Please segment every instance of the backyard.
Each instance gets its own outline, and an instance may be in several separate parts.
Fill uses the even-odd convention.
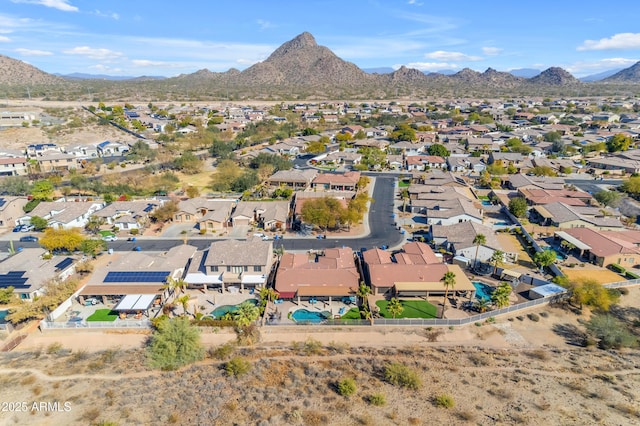
[[[399,300],[403,308],[404,308],[401,314],[397,315],[396,318],[436,318],[437,312],[437,307],[424,300]],[[392,316],[387,309],[388,304],[388,300],[381,300],[376,302],[380,312],[380,315],[385,318],[392,318]]]
[[[118,316],[118,313],[109,309],[97,309],[95,313],[88,317],[87,320],[88,321],[110,322],[115,321]]]

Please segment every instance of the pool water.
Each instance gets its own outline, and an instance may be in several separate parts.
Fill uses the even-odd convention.
[[[486,300],[490,300],[492,294],[495,289],[491,286],[485,284],[481,282],[473,281],[475,282],[471,282],[476,289],[476,296],[475,294],[476,299],[480,300],[484,299]]]
[[[6,323],[5,318],[8,314],[8,310],[0,310],[0,323]]]
[[[331,317],[331,313],[328,311],[319,312],[317,311],[309,311],[305,309],[298,309],[291,314],[291,318],[295,321],[298,322],[319,323]]]
[[[219,318],[223,317],[226,313],[231,313],[237,310],[239,306],[239,304],[237,305],[223,305],[216,308],[212,311],[210,315],[215,318]],[[259,302],[257,299],[248,299],[247,301],[257,306]]]
[[[556,259],[561,261],[566,259],[568,257],[557,251],[555,251],[556,255]],[[543,250],[553,250],[553,248],[549,247],[544,247]]]
[[[482,200],[481,203],[482,205],[486,206],[490,206],[493,204],[490,201],[486,200]]]

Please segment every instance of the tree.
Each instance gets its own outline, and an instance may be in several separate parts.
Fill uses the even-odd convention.
[[[633,139],[629,136],[620,133],[611,137],[606,143],[607,151],[612,152],[625,151],[629,149],[633,142]]]
[[[476,248],[474,262],[474,268],[477,267],[478,255],[480,245],[482,245],[486,244],[486,236],[483,234],[478,234],[474,237],[473,242],[476,246]]]
[[[429,154],[434,156],[447,157],[450,155],[450,151],[447,150],[444,145],[438,144],[432,144],[428,149]]]
[[[319,198],[306,200],[301,211],[302,218],[305,223],[311,224],[319,227],[324,230],[332,228],[337,228],[346,214],[346,210],[337,199],[328,197]]]
[[[48,221],[45,219],[41,217],[37,216],[33,216],[30,221],[30,223],[34,228],[34,230],[38,231],[42,231],[48,227]]]
[[[107,243],[101,239],[84,239],[80,244],[78,248],[85,254],[95,257],[101,252],[107,249]]]
[[[149,161],[155,159],[156,151],[152,150],[146,142],[139,140],[132,145],[127,155],[127,157],[134,161]]]
[[[401,315],[404,310],[404,308],[398,299],[399,298],[392,298],[389,302],[387,306],[387,310],[391,315],[394,320],[397,316]]]
[[[618,301],[620,294],[616,291],[612,291],[603,287],[600,283],[592,279],[586,279],[582,281],[570,283],[569,288],[572,302],[578,304],[581,309],[585,305],[602,312],[608,311],[611,305],[616,303]]]
[[[545,133],[543,136],[544,141],[549,142],[553,142],[558,141],[560,140],[562,136],[560,132],[556,131],[552,131]]]
[[[359,287],[358,288],[356,292],[356,294],[361,300],[361,306],[363,306],[367,305],[367,296],[372,293],[371,292],[371,288],[364,283],[364,281],[360,281]]]
[[[189,186],[188,186],[185,192],[189,198],[195,198],[199,196],[200,195],[200,191],[199,190],[196,186],[191,185]]]
[[[619,349],[623,347],[630,347],[637,346],[638,341],[622,322],[617,319],[612,315],[604,314],[596,314],[586,324],[587,331],[599,340],[599,346],[603,349]]]
[[[35,200],[47,200],[51,198],[54,191],[54,187],[52,183],[48,180],[39,180],[34,183],[31,190],[31,194]]]
[[[178,210],[178,204],[174,201],[170,201],[165,203],[160,207],[154,210],[149,216],[153,222],[164,222],[171,221],[174,215]]]
[[[614,207],[620,202],[621,197],[620,193],[612,191],[602,190],[594,194],[594,198],[601,204],[605,206]]]
[[[391,139],[395,141],[414,141],[417,139],[415,130],[407,124],[400,124],[391,134]]]
[[[191,152],[187,151],[182,153],[182,155],[174,159],[173,164],[175,169],[179,170],[187,174],[195,174],[199,173],[202,169],[204,164],[202,160],[196,156]]]
[[[320,154],[325,152],[326,150],[326,144],[321,141],[312,141],[307,144],[305,151],[310,154]]]
[[[497,268],[502,265],[504,261],[504,257],[505,253],[504,252],[500,250],[495,250],[497,251],[494,251],[490,259],[490,265],[491,263],[494,267],[493,275],[494,273],[494,276],[497,272]]]
[[[92,215],[87,222],[84,229],[93,234],[95,234],[100,230],[101,226],[105,223],[105,219]]]
[[[200,331],[194,326],[192,326],[187,318],[176,318],[160,322],[157,329],[150,338],[150,343],[147,352],[150,365],[155,368],[159,368],[166,371],[176,370],[181,367],[200,360],[204,357],[204,349],[201,344]]]
[[[85,238],[82,236],[77,228],[69,229],[59,229],[47,228],[44,232],[44,236],[41,237],[39,241],[44,248],[50,251],[64,250],[70,252],[77,250],[81,245]]]
[[[259,318],[260,312],[259,307],[250,302],[246,301],[239,305],[237,310],[232,313],[233,320],[235,321],[238,327],[242,328],[248,326]]]
[[[8,304],[12,302],[15,296],[13,292],[14,292],[14,288],[13,286],[9,286],[5,288],[0,288],[0,304]]]
[[[543,268],[549,266],[555,262],[557,254],[554,250],[543,250],[534,254],[534,262],[540,267],[540,271],[543,272]]]
[[[506,282],[501,282],[501,284],[495,289],[491,295],[491,301],[495,304],[497,308],[501,308],[509,306],[509,298],[512,292],[512,288],[510,284]]]
[[[527,208],[527,203],[525,198],[521,197],[515,197],[510,200],[508,206],[509,212],[518,218],[522,218],[526,216]]]
[[[190,300],[190,296],[187,294],[185,294],[180,297],[176,299],[176,302],[182,305],[183,309],[183,313],[185,317],[188,315],[188,305]]]
[[[453,289],[456,282],[456,277],[454,272],[448,271],[444,275],[441,279],[445,288],[443,303],[442,318],[444,318],[444,313],[446,308],[446,304],[449,288]]]
[[[21,195],[26,195],[30,193],[31,189],[28,178],[21,176],[4,176],[0,181],[0,193],[10,195],[20,196]]]

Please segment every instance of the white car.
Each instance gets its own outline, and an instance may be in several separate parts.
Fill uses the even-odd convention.
[[[260,237],[262,240],[267,241],[270,239],[269,237],[262,233],[256,233],[252,235],[255,237]]]
[[[118,238],[115,236],[111,236],[107,235],[109,236],[105,236],[102,238],[103,240],[108,242],[117,241]]]

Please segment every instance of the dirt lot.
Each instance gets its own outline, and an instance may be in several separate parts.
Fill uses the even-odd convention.
[[[562,272],[568,277],[570,281],[578,281],[586,279],[592,279],[597,281],[601,284],[605,284],[615,282],[624,281],[624,278],[612,271],[601,268],[586,268],[588,269],[580,268],[563,268]]]
[[[637,401],[640,397],[640,350],[606,351],[575,346],[572,335],[580,331],[580,317],[562,308],[542,307],[545,316],[534,322],[523,313],[520,318],[501,318],[494,324],[448,329],[366,327],[352,330],[332,327],[300,328],[262,328],[262,343],[254,347],[234,348],[234,354],[243,356],[252,365],[249,374],[235,378],[224,373],[224,362],[234,355],[212,351],[205,361],[169,374],[148,369],[140,348],[147,336],[139,334],[93,333],[35,333],[15,352],[3,354],[0,372],[0,400],[28,403],[28,412],[0,412],[3,424],[90,424],[108,420],[121,424],[193,424],[336,425],[509,424],[579,425],[590,424],[618,425],[637,424],[640,420]],[[401,362],[417,374],[422,384],[416,389],[393,386],[385,377],[385,367],[391,362]],[[202,335],[205,346],[215,348],[235,338],[234,333],[221,331]],[[357,392],[350,399],[339,395],[335,384],[346,377],[355,379]],[[43,412],[31,410],[32,402],[69,402],[68,410]],[[620,303],[631,308],[640,304],[640,289],[636,287]],[[436,397],[449,394],[454,405],[447,409],[437,405]],[[387,403],[377,406],[367,402],[373,394],[383,395]],[[62,349],[51,346],[57,342]]]

